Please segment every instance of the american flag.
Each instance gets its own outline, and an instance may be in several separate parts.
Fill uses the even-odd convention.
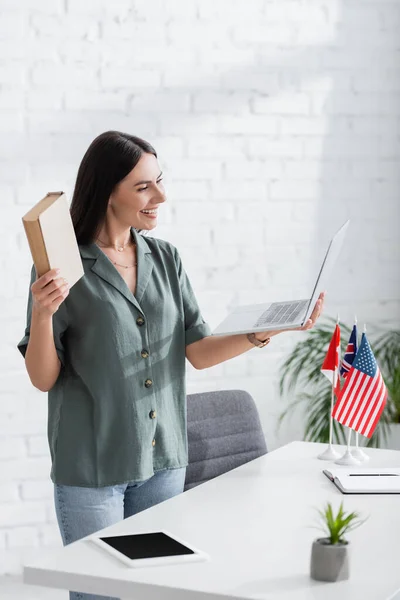
[[[340,375],[345,378],[350,370],[357,352],[357,328],[356,324],[354,324],[349,340],[346,350],[345,354],[342,360],[340,370]]]
[[[372,436],[385,405],[388,393],[365,333],[363,332],[360,347],[332,412],[332,416],[340,423],[369,438]]]

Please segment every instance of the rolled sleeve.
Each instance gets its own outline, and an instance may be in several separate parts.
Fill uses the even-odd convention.
[[[177,250],[174,246],[174,256],[178,272],[184,311],[185,337],[185,345],[189,345],[206,337],[212,334],[209,326],[203,318],[193,290],[189,279],[183,267],[181,259]]]
[[[53,334],[56,351],[62,365],[65,365],[65,349],[63,341],[64,335],[67,327],[66,310],[64,302],[53,316]],[[24,336],[17,345],[18,350],[19,350],[24,358],[25,356],[30,337],[30,331],[32,311],[32,305],[33,301],[32,296],[31,287],[36,279],[36,271],[34,266],[32,266],[28,297],[26,325]]]
[[[211,329],[207,323],[203,323],[190,328],[185,330],[185,346],[189,345],[206,337],[211,335]]]

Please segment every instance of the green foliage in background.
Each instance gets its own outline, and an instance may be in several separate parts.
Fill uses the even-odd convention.
[[[309,441],[329,443],[329,418],[331,402],[331,385],[326,377],[320,372],[336,323],[336,319],[325,317],[318,326],[309,332],[306,339],[298,342],[282,366],[279,387],[281,396],[290,396],[294,398],[280,416],[280,422],[299,406],[304,406],[306,419],[304,439]],[[388,390],[388,401],[375,431],[367,445],[379,447],[388,434],[388,423],[400,423],[400,331],[368,328],[367,336]],[[347,444],[346,431],[337,421],[333,420],[333,443]],[[343,358],[352,328],[340,322],[341,334],[341,355]],[[359,339],[363,328],[359,327]],[[360,442],[364,438],[360,435]]]

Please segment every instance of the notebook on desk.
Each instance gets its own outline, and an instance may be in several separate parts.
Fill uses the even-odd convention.
[[[323,472],[336,486],[343,494],[400,494],[400,468],[354,468],[348,469],[340,468],[324,469]]]

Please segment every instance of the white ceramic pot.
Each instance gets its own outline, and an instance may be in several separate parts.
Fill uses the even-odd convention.
[[[349,579],[349,560],[348,543],[335,544],[331,545],[328,538],[320,538],[314,540],[311,551],[310,574],[311,578],[320,581],[334,582]]]

